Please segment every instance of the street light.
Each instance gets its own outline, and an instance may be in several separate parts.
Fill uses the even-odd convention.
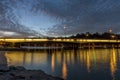
[[[111,35],[111,38],[114,39],[115,39],[116,36],[115,35]]]
[[[90,34],[86,34],[86,37],[90,36],[88,35]]]
[[[88,32],[86,32],[86,40],[88,38],[90,33]]]

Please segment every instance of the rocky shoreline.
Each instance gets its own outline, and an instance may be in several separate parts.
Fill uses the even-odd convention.
[[[3,66],[3,70],[1,67],[0,72],[0,80],[65,80],[63,79],[58,77],[54,77],[50,75],[47,74],[41,70],[26,70],[24,67],[20,66],[15,67],[13,66],[9,66],[8,68],[4,68]]]
[[[7,64],[7,60],[5,54],[4,50],[3,52],[2,50],[0,53],[0,80],[64,80],[61,78],[52,76],[47,74],[41,70],[28,70],[21,66],[15,66],[17,67],[13,66],[8,66]]]

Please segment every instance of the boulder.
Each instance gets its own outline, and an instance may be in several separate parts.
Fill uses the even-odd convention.
[[[9,70],[18,70],[23,71],[21,70],[26,70],[24,67],[20,66],[15,66],[17,67],[13,66],[9,66]]]

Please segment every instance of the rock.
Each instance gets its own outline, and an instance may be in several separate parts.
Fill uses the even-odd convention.
[[[25,76],[15,76],[15,79],[23,79],[24,80],[25,78]]]
[[[7,65],[7,60],[5,56],[5,52],[3,51],[1,52],[0,53],[0,71],[5,72],[3,71],[8,71],[9,69]]]
[[[7,66],[3,64],[4,65],[0,65],[0,72],[7,72],[9,70],[8,66]]]
[[[9,70],[16,70],[16,67],[14,66],[9,66]]]
[[[20,66],[16,66],[16,70],[26,70],[24,67]]]
[[[44,71],[40,70],[27,70],[23,67],[19,66],[15,67],[14,66],[10,66],[9,69],[9,71],[5,72],[3,72],[3,75],[0,75],[0,80],[2,79],[3,80],[63,80],[63,79],[58,77],[54,77],[45,73]],[[6,77],[7,75],[7,79]]]
[[[20,66],[15,66],[17,67],[13,66],[9,66],[9,70],[18,70],[23,71],[21,70],[26,70],[24,67]]]
[[[3,75],[4,73],[5,72],[0,72],[0,75]]]

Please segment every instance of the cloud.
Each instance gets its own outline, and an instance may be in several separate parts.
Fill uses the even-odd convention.
[[[13,13],[15,6],[16,8],[15,4],[20,3],[15,1],[16,0],[0,0],[0,30],[4,31],[8,31],[9,33],[9,31],[14,32],[21,34],[21,37],[23,35],[27,35],[25,34],[30,35],[35,35],[36,33],[37,32],[33,31],[27,27],[19,23],[18,15],[17,17],[14,13],[14,11]]]
[[[102,32],[106,31],[111,28],[112,28],[114,32],[119,32],[119,28],[120,26],[119,22],[120,16],[120,1],[118,0],[85,0],[57,0],[53,1],[49,0],[38,0],[38,3],[36,7],[36,11],[41,10],[47,13],[48,15],[59,18],[63,20],[60,24],[57,24],[50,29],[48,33],[50,32],[54,32],[58,35],[63,35],[64,31],[63,29],[63,25],[67,25],[65,26],[69,29],[67,30],[66,28],[66,34],[70,34],[72,33],[74,34],[80,32],[84,32],[88,31],[93,32]]]
[[[27,17],[30,17],[32,20],[34,15],[43,14],[43,13],[45,14],[42,18],[40,16],[35,19],[37,22],[42,21],[43,18],[46,18],[46,19],[43,20],[45,25],[49,26],[47,28],[52,25],[52,29],[51,27],[47,30],[46,31],[49,36],[53,33],[56,35],[60,36],[63,35],[69,35],[84,32],[102,32],[106,31],[111,28],[115,32],[120,32],[119,29],[120,25],[119,21],[120,17],[120,1],[118,0],[0,0],[0,30],[7,31],[17,32],[23,34],[31,34],[29,35],[37,34],[37,31],[31,29],[37,29],[39,28],[37,27],[30,29],[30,27],[34,27],[32,26],[27,26],[23,24],[21,24],[20,20],[22,20],[21,17],[22,19],[25,15],[23,16],[23,12],[25,14],[25,12],[30,13]],[[36,23],[35,22],[31,20],[27,21],[27,19],[25,19],[27,23],[33,22],[35,26]],[[36,25],[42,25],[44,24],[40,23]],[[66,29],[64,29],[64,27],[65,25]],[[50,17],[47,19],[46,17]],[[53,22],[52,19],[53,19],[54,19]],[[43,26],[42,26],[43,28],[45,27]],[[35,16],[34,18],[36,18]],[[53,18],[51,19],[49,18]],[[54,20],[56,19],[56,21]],[[50,21],[48,20],[52,20]],[[14,12],[15,11],[17,12]],[[49,22],[49,25],[48,23]]]

